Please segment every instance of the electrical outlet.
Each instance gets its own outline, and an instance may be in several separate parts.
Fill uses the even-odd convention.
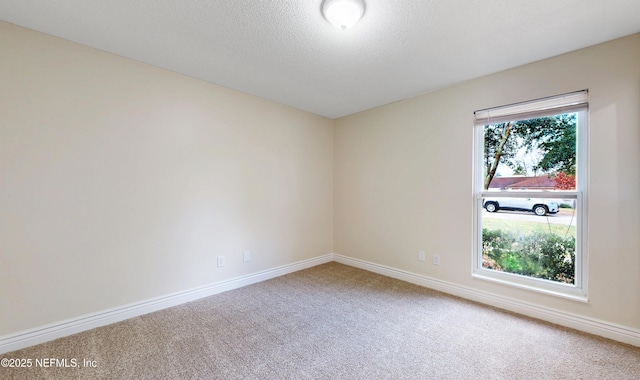
[[[244,251],[243,256],[243,260],[244,262],[248,262],[251,261],[251,251]]]
[[[421,250],[419,251],[418,252],[418,261],[424,262],[426,259],[425,252]]]
[[[224,267],[225,265],[225,257],[223,256],[218,256],[217,259],[217,266],[220,267]]]
[[[440,265],[440,256],[438,255],[433,255],[433,265]]]

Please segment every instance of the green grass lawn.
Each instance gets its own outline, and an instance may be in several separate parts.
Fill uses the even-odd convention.
[[[545,223],[522,221],[483,218],[483,227],[492,230],[500,230],[513,232],[517,232],[522,234],[540,232],[548,232],[553,233],[562,237],[567,236],[567,237],[571,236],[575,238],[576,232],[576,228],[573,226]]]

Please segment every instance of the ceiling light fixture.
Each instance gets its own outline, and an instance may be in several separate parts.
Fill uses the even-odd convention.
[[[363,0],[325,0],[322,10],[324,17],[333,25],[343,31],[352,26],[361,18],[364,13],[364,4]]]

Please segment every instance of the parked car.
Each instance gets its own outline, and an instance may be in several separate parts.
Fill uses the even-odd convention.
[[[557,202],[539,198],[485,198],[484,200],[483,207],[489,212],[496,212],[500,210],[519,211],[528,211],[540,216],[544,216],[548,214],[555,214],[560,210]]]

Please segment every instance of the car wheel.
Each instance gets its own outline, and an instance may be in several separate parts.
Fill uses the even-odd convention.
[[[540,216],[544,216],[546,215],[548,211],[545,205],[536,205],[535,207],[534,205],[533,211],[536,215]]]
[[[485,207],[486,211],[491,212],[496,212],[498,211],[498,207],[497,203],[493,202],[487,202],[485,205]]]

